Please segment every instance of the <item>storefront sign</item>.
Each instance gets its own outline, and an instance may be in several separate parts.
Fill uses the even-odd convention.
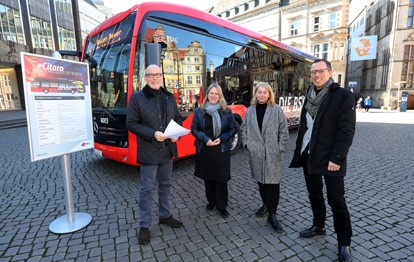
[[[22,61],[27,120],[28,120],[29,137],[31,156],[31,160],[35,161],[79,151],[93,148],[93,143],[91,100],[88,64],[42,56],[26,53],[22,53]]]

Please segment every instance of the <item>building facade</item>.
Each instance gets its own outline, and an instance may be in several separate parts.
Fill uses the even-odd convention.
[[[79,10],[77,3],[83,5],[90,5],[92,8],[86,9],[82,13],[94,14],[95,26],[107,18],[111,13],[104,14],[95,6],[93,9],[94,3],[88,0],[77,1],[75,0],[0,0],[0,13],[1,17],[0,24],[0,111],[7,110],[19,110],[24,109],[24,98],[22,72],[20,57],[20,52],[26,52],[43,55],[50,55],[57,50],[74,50],[81,49],[81,45],[77,44],[76,30],[74,20],[73,10]],[[81,18],[82,22],[86,18]],[[72,4],[76,1],[76,5]],[[87,23],[80,23],[84,25]]]
[[[358,15],[352,18],[350,25],[350,42],[353,37],[364,36],[373,36],[377,39],[376,48],[376,54],[374,59],[358,61],[352,61],[351,57],[348,58],[348,73],[347,82],[353,84],[357,85],[356,94],[362,97],[371,96],[373,99],[373,106],[394,109],[400,106],[402,92],[408,92],[408,109],[414,109],[414,30],[413,26],[414,10],[414,0],[367,0],[362,3],[358,1],[351,1],[351,7]]]

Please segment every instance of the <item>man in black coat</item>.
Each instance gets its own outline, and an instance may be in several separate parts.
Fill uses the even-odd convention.
[[[305,102],[301,114],[301,122],[298,132],[295,151],[290,167],[303,167],[306,184],[313,214],[313,225],[299,233],[301,237],[308,238],[320,235],[325,235],[326,208],[323,193],[323,178],[326,186],[328,202],[332,210],[334,223],[334,228],[337,235],[338,247],[338,253],[340,261],[352,261],[350,246],[352,231],[350,216],[345,200],[344,176],[346,175],[346,161],[348,152],[354,138],[356,117],[354,97],[351,92],[346,90],[333,81],[331,63],[323,59],[318,59],[312,63],[310,72],[312,84],[307,91]]]
[[[140,188],[139,197],[140,229],[138,239],[140,244],[148,244],[150,239],[149,228],[151,221],[152,192],[157,182],[158,186],[158,192],[159,222],[175,228],[183,227],[182,223],[172,217],[169,204],[173,159],[177,157],[177,151],[176,142],[178,138],[169,138],[163,134],[171,119],[181,125],[182,122],[181,115],[176,104],[174,95],[161,87],[162,79],[161,69],[155,65],[149,65],[145,71],[145,78],[147,85],[141,90],[135,93],[131,96],[128,108],[126,125],[129,131],[136,135],[138,147],[137,158],[140,168]]]

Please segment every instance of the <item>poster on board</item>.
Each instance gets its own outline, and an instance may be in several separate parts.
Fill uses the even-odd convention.
[[[92,116],[91,107],[91,99],[89,79],[89,69],[87,63],[72,61],[26,53],[21,53],[24,88],[31,157],[32,162],[57,156],[93,148]]]

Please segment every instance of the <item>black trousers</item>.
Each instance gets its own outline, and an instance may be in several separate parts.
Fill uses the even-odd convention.
[[[228,203],[228,188],[227,183],[219,183],[215,181],[211,180],[205,180],[204,179],[205,183],[206,196],[209,204],[214,205],[219,210],[226,210]]]
[[[258,181],[259,190],[261,198],[267,209],[270,215],[271,214],[276,214],[277,208],[279,203],[280,193],[280,184],[263,184],[259,182]]]
[[[307,150],[305,150],[302,157],[304,174],[310,202],[313,214],[313,225],[319,228],[325,228],[326,212],[326,207],[323,192],[323,183],[322,179],[324,179],[326,187],[328,203],[332,209],[334,228],[337,235],[338,247],[345,246],[350,246],[352,234],[352,229],[349,212],[346,203],[344,195],[345,194],[344,181],[344,176],[326,176],[309,174],[307,167],[308,155]]]

